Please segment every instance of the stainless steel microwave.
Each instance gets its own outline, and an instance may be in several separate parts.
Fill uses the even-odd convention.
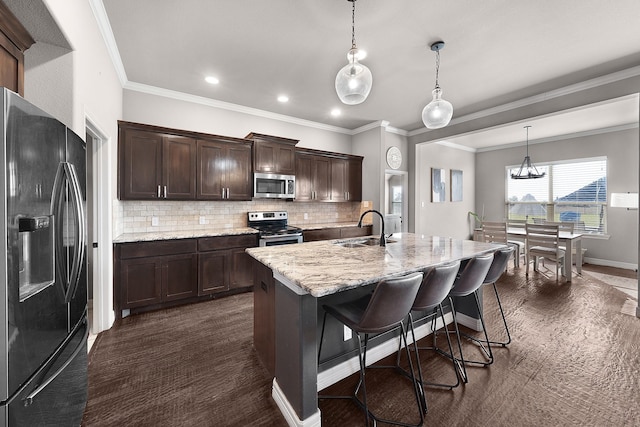
[[[254,173],[254,198],[276,198],[291,199],[295,198],[295,176],[291,175],[285,175],[262,173]]]

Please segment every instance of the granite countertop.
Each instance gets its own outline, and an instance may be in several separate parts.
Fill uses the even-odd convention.
[[[142,232],[136,233],[125,233],[120,235],[113,240],[114,243],[121,243],[164,240],[183,239],[187,238],[210,237],[230,235],[253,234],[258,234],[257,230],[249,227],[233,228],[219,228],[204,227],[200,228],[195,228],[191,230],[175,231]]]
[[[375,283],[383,279],[422,270],[435,265],[447,263],[452,260],[471,258],[476,255],[495,251],[504,245],[433,236],[422,236],[411,233],[398,233],[393,235],[386,247],[374,246],[367,246],[351,248],[341,246],[335,243],[362,240],[357,238],[309,242],[295,245],[286,245],[246,249],[247,253],[273,270],[274,276],[286,286],[300,294],[310,294],[315,297],[319,297]]]

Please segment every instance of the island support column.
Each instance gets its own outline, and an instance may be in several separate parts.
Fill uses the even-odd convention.
[[[321,421],[318,407],[317,388],[317,299],[309,294],[300,295],[276,279],[275,285],[275,373],[273,396],[290,426],[320,426]]]

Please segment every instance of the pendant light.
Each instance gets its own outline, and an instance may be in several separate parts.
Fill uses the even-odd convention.
[[[444,48],[445,43],[442,40],[431,44],[431,50],[436,52],[436,81],[434,90],[432,91],[433,99],[422,111],[422,119],[426,127],[430,129],[436,129],[444,127],[449,124],[453,114],[453,108],[451,103],[443,99],[442,98],[442,91],[438,83],[440,60],[440,50]]]
[[[348,64],[341,69],[337,74],[335,81],[336,92],[342,103],[349,105],[355,105],[364,102],[370,93],[372,86],[372,75],[370,70],[359,62],[359,51],[356,45],[355,38],[355,4],[356,0],[346,0],[352,3],[352,46],[347,54]]]
[[[540,173],[530,159],[528,151],[528,136],[530,125],[524,127],[526,130],[526,155],[517,173],[512,173],[511,176],[512,179],[534,179],[541,178],[545,176],[545,172]]]

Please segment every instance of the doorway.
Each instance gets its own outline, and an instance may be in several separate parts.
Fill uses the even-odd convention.
[[[385,173],[384,210],[385,218],[385,229],[386,233],[403,232],[408,232],[408,173],[405,171],[387,170]]]

